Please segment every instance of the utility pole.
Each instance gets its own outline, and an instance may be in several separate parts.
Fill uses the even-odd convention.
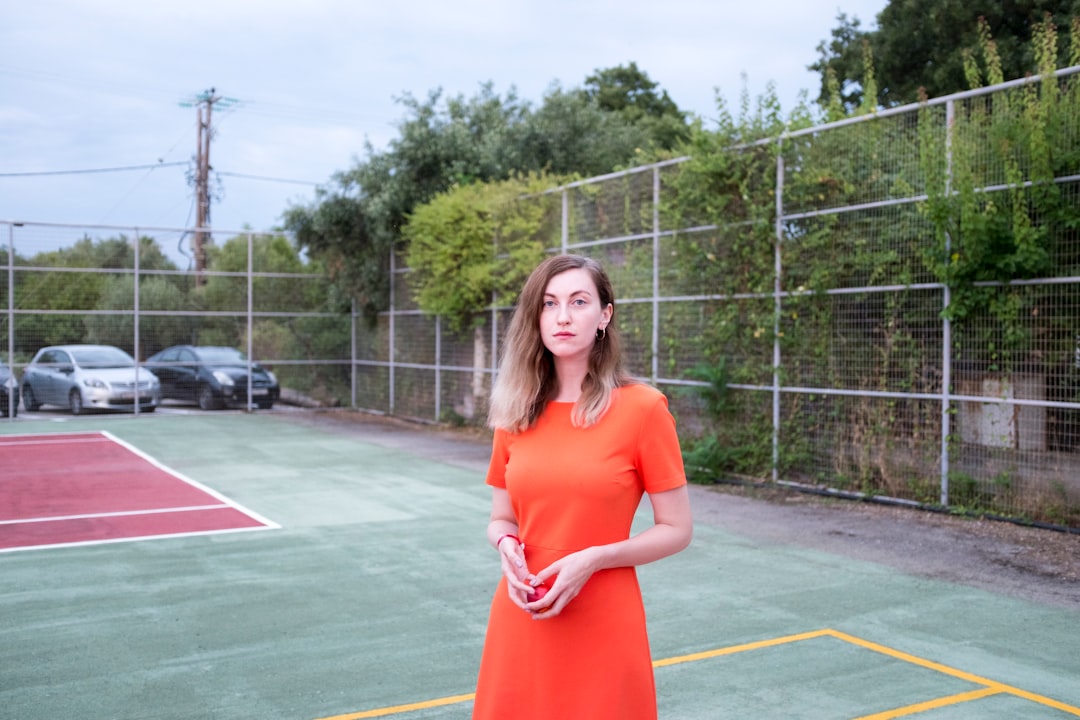
[[[234,98],[227,98],[216,94],[215,88],[211,88],[189,101],[181,102],[180,106],[189,107],[194,106],[196,110],[197,128],[197,147],[193,177],[196,197],[196,225],[192,250],[194,255],[197,286],[203,286],[206,281],[204,274],[207,268],[207,245],[211,242],[210,231],[210,205],[211,199],[209,174],[211,169],[209,158],[211,140],[214,134],[211,118],[213,106],[220,103],[227,106],[237,102]]]
[[[206,244],[209,238],[206,228],[210,225],[209,165],[209,152],[212,133],[211,116],[213,104],[220,98],[214,94],[216,89],[212,88],[199,98],[199,102],[196,106],[197,119],[196,190],[196,229],[193,249],[195,261],[196,286],[205,285],[206,255]]]

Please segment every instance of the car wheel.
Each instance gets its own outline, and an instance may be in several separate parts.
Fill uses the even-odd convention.
[[[32,412],[38,410],[41,405],[37,400],[32,390],[31,386],[28,384],[23,386],[22,394],[22,398],[25,409]]]
[[[198,404],[201,410],[215,410],[221,408],[221,403],[215,396],[211,387],[207,384],[200,387],[198,395]]]
[[[83,400],[80,391],[77,389],[73,389],[69,395],[69,403],[71,411],[73,415],[79,415],[83,414],[84,408]]]
[[[263,410],[267,410],[272,409],[273,405],[273,401],[258,401],[256,404],[259,409]]]

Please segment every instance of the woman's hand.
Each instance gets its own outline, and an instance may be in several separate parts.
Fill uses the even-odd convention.
[[[526,609],[526,597],[533,589],[529,582],[533,577],[529,572],[525,559],[523,549],[512,536],[504,536],[499,542],[499,549],[502,571],[507,580],[508,590],[511,601],[520,608]]]
[[[599,547],[590,547],[567,555],[548,566],[528,580],[533,589],[543,584],[550,587],[543,597],[522,606],[537,619],[546,619],[557,617],[578,594],[592,575],[601,568]],[[551,584],[546,581],[554,575],[556,579]]]

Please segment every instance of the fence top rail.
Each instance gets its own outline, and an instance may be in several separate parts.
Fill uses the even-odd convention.
[[[12,269],[17,272],[50,273],[95,273],[100,274],[131,275],[138,274],[144,276],[156,275],[161,276],[250,277],[257,279],[267,278],[280,279],[300,279],[321,280],[326,279],[324,275],[313,273],[294,273],[253,271],[229,271],[161,270],[130,267],[112,268],[89,267],[49,266],[21,265],[15,264]]]
[[[80,224],[49,222],[20,219],[0,219],[0,226],[21,227],[42,227],[87,230],[133,231],[136,235],[146,232],[167,232],[189,234],[220,234],[236,236],[254,236],[277,235],[291,236],[291,232],[284,230],[264,230],[216,228],[212,227],[183,227],[97,224]]]

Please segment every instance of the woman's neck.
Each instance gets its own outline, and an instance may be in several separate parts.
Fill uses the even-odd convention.
[[[576,402],[581,395],[583,383],[588,371],[587,362],[576,362],[568,360],[560,361],[556,358],[555,369],[559,389],[554,399],[557,402]]]

